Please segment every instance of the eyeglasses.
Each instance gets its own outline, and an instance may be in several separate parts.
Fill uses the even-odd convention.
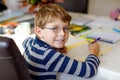
[[[61,30],[61,29],[66,33],[67,33],[71,30],[70,29],[69,27],[60,28],[56,27],[52,28],[46,27],[43,29],[49,29],[56,33],[60,32]]]

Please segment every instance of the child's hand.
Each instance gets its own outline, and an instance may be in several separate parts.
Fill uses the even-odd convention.
[[[97,56],[99,55],[100,46],[99,45],[97,42],[93,43],[93,44],[89,42],[89,45],[88,43],[90,54],[93,54]]]
[[[67,54],[67,49],[65,45],[63,48],[55,48],[56,50],[64,54]]]

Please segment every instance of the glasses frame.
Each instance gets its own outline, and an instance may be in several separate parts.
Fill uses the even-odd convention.
[[[52,28],[46,27],[43,29],[47,29],[51,30],[56,33],[60,32],[62,29],[65,33],[69,33],[71,29],[69,28],[71,27],[65,27],[61,28],[55,27]]]

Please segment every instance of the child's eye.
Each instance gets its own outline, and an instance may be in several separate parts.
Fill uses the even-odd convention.
[[[60,32],[62,30],[67,33],[68,31],[69,33],[70,29],[69,27],[65,27],[61,28],[55,27],[53,28],[45,27],[45,29],[49,29],[55,32]]]
[[[59,29],[58,27],[51,28],[47,27],[45,27],[45,29],[49,29],[57,32]]]
[[[60,29],[58,27],[54,27],[54,28],[51,29],[57,31]]]
[[[68,27],[64,27],[63,30],[66,31],[70,31],[70,28]]]

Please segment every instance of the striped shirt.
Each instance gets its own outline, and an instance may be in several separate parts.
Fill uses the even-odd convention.
[[[24,57],[27,63],[29,72],[31,76],[32,79],[37,80],[56,80],[57,71],[58,72],[65,73],[75,75],[82,77],[90,78],[90,77],[94,76],[97,72],[98,67],[100,62],[98,58],[95,56],[91,54],[86,58],[85,62],[80,62],[76,60],[72,59],[67,56],[64,55],[57,51],[49,45],[46,43],[40,40],[36,37],[37,38],[32,38],[30,37],[26,39],[23,43],[23,47],[25,48]]]

